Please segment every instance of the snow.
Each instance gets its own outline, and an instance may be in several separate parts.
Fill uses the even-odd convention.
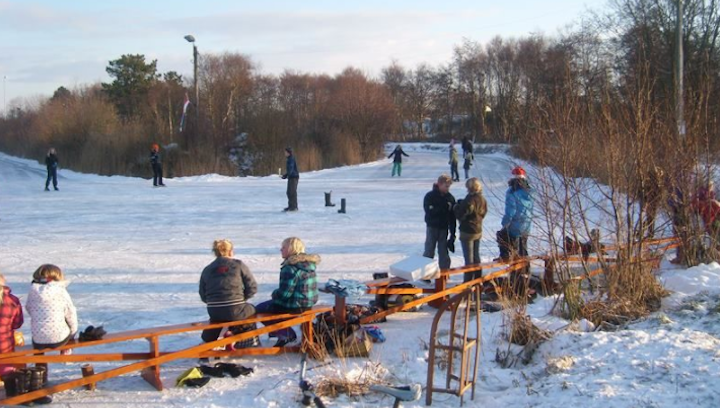
[[[112,332],[206,319],[206,312],[196,292],[201,269],[213,260],[209,247],[215,238],[230,238],[236,245],[236,256],[248,264],[259,282],[259,292],[252,301],[263,302],[278,283],[280,241],[289,236],[300,236],[310,251],[324,258],[318,269],[320,284],[330,279],[370,280],[373,272],[387,272],[390,265],[412,255],[422,255],[424,232],[422,199],[438,175],[448,171],[446,144],[404,144],[403,178],[390,178],[391,160],[385,159],[374,163],[300,174],[298,213],[286,214],[285,182],[276,176],[239,178],[211,175],[167,180],[168,188],[156,189],[146,180],[124,177],[103,177],[60,170],[60,192],[43,192],[44,167],[34,162],[0,154],[0,269],[15,293],[25,302],[32,272],[42,263],[58,264],[72,283],[68,289],[78,309],[80,326],[101,325]],[[527,309],[534,322],[555,335],[541,346],[529,364],[503,369],[494,362],[496,351],[509,349],[502,336],[504,313],[482,314],[482,351],[475,401],[466,395],[465,406],[501,407],[512,406],[655,407],[720,406],[720,265],[710,264],[682,271],[665,262],[658,278],[674,293],[664,304],[663,311],[617,332],[601,332],[582,322],[573,324],[551,314],[556,298],[540,298]],[[201,390],[170,388],[161,393],[151,388],[137,373],[99,383],[97,392],[75,390],[55,395],[57,407],[161,407],[300,406],[297,380],[300,358],[297,354],[239,358],[235,362],[256,369],[250,377],[214,379]],[[374,346],[370,359],[333,360],[331,364],[307,371],[312,382],[324,376],[360,375],[367,364],[380,365],[390,383],[426,383],[427,343],[434,310],[424,306],[419,312],[392,315],[381,327],[388,341]],[[484,224],[481,257],[487,262],[498,254],[494,240],[503,210],[503,195],[511,168],[517,163],[502,146],[483,146],[471,172],[483,181],[489,212]],[[393,401],[376,393],[359,398],[340,397],[326,402],[331,406],[359,407],[390,406]],[[170,386],[177,375],[197,362],[186,360],[163,365],[162,380]],[[198,333],[171,337],[160,345],[165,351],[198,344]],[[79,375],[79,364],[51,365],[51,382]],[[337,207],[325,208],[323,192],[332,190],[334,203],[347,198],[348,214],[337,214]],[[459,407],[458,397],[435,393],[433,407]],[[146,342],[106,346],[105,351],[146,351]],[[531,252],[542,251],[541,240],[531,236]],[[456,183],[451,191],[457,198],[464,196],[463,183]],[[453,266],[463,265],[460,250],[452,256]],[[95,363],[96,373],[116,365]],[[424,406],[424,398],[403,407]],[[332,298],[321,294],[321,303],[332,304]],[[29,338],[29,319],[21,331]]]

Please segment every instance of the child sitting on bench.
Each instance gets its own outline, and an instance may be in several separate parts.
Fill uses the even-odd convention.
[[[255,309],[252,304],[246,302],[257,292],[257,285],[255,279],[246,264],[239,260],[234,258],[233,245],[231,241],[223,239],[213,241],[213,249],[216,259],[203,270],[199,285],[199,292],[201,300],[207,304],[207,310],[211,322],[228,322],[246,319],[255,314]],[[222,328],[203,330],[201,337],[204,342],[211,342],[217,340]],[[259,346],[259,340],[256,336],[247,340],[235,343],[234,348],[241,348]],[[230,327],[228,331],[234,334],[256,329],[255,324]]]
[[[281,254],[284,260],[281,266],[279,288],[272,291],[272,300],[261,303],[256,306],[257,313],[285,313],[300,314],[310,309],[317,303],[318,297],[316,270],[316,266],[320,261],[319,255],[305,254],[305,244],[298,238],[292,237],[284,240],[281,247]],[[290,327],[269,333],[269,337],[277,337],[278,339],[274,347],[283,347],[297,339],[295,331]],[[277,321],[263,322],[267,325],[277,323]]]
[[[67,284],[64,280],[64,276],[59,267],[49,264],[43,264],[33,273],[33,280],[26,303],[26,309],[31,318],[32,343],[35,349],[50,349],[60,347],[72,340],[77,332],[78,325],[76,309],[66,288]],[[71,349],[61,351],[61,354],[71,354]]]
[[[19,329],[23,323],[23,313],[21,304],[18,298],[11,294],[11,289],[6,285],[6,281],[4,276],[0,273],[0,354],[9,353],[15,351],[15,330]],[[0,376],[8,373],[14,370],[14,367],[9,365],[0,365]]]

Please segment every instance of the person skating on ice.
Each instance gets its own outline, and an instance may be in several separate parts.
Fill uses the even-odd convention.
[[[449,163],[451,167],[451,177],[453,181],[459,181],[460,179],[458,168],[459,161],[457,149],[455,147],[453,143],[450,144],[449,159]]]
[[[158,144],[153,144],[151,148],[150,157],[150,161],[153,173],[153,185],[156,187],[160,186],[163,187],[166,185],[163,182],[163,173],[161,157],[160,158],[159,149],[160,149]]]
[[[402,167],[402,156],[410,157],[403,150],[401,145],[397,145],[393,152],[387,158],[393,158],[393,165],[392,170],[391,177],[394,177],[397,172],[398,177],[401,177]]]
[[[284,175],[282,175],[282,179],[287,179],[287,190],[286,194],[288,199],[288,206],[282,211],[289,212],[293,212],[298,211],[297,191],[299,180],[299,173],[295,157],[292,148],[288,147],[285,149],[286,163],[286,171]]]
[[[469,179],[469,173],[470,169],[473,164],[474,156],[472,152],[471,151],[467,151],[464,156],[464,166],[463,166],[465,174],[465,180]]]
[[[58,158],[56,154],[56,150],[54,148],[50,148],[45,159],[45,162],[47,170],[47,176],[45,188],[45,191],[49,191],[49,185],[51,181],[52,181],[55,192],[59,190],[58,187],[57,174],[59,163]]]

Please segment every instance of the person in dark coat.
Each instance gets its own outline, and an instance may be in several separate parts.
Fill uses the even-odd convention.
[[[298,211],[297,191],[299,180],[299,173],[295,157],[294,157],[292,148],[288,147],[285,149],[286,161],[286,173],[282,175],[282,179],[288,179],[287,188],[288,206],[282,211],[291,212]]]
[[[473,164],[474,156],[472,152],[471,151],[467,151],[464,156],[464,164],[465,180],[469,179],[469,173],[470,169]]]
[[[252,316],[256,313],[254,306],[247,301],[257,293],[257,284],[253,275],[245,263],[233,257],[233,244],[229,240],[221,239],[213,242],[213,249],[216,259],[206,267],[202,272],[199,284],[199,294],[202,302],[206,304],[209,317],[211,322],[228,322],[246,319]],[[222,330],[221,328],[203,330],[201,337],[204,342],[209,342],[217,340]],[[242,341],[235,344],[236,348],[259,346],[259,339],[255,337],[246,341]],[[228,329],[232,334],[236,334],[255,329],[255,324],[232,327]]]
[[[453,144],[451,144],[449,154],[449,163],[451,167],[451,177],[453,181],[459,181],[460,179],[458,168],[459,161],[458,154],[457,150]]]
[[[531,229],[534,204],[532,194],[532,190],[526,178],[526,172],[522,167],[518,166],[512,170],[513,178],[509,180],[505,198],[505,211],[502,221],[502,228],[497,234],[498,243],[500,248],[500,259],[507,262],[511,259],[511,255],[523,257],[528,255],[527,248],[527,240]]]
[[[47,170],[47,176],[45,188],[45,191],[49,191],[49,185],[52,179],[54,190],[58,191],[57,170],[58,170],[59,162],[54,148],[50,148],[47,154],[45,161],[46,166]]]
[[[455,199],[449,191],[452,181],[450,176],[444,174],[439,177],[432,190],[425,195],[424,200],[424,205],[426,229],[426,236],[425,247],[423,256],[430,258],[434,258],[436,246],[438,251],[439,265],[441,269],[446,269],[450,268],[451,262],[449,255],[449,249],[454,249],[455,234],[456,228],[456,219],[454,213]]]
[[[401,177],[402,167],[402,156],[410,157],[402,149],[401,145],[397,145],[393,152],[387,157],[389,158],[393,157],[393,165],[391,177],[394,177],[397,172],[398,177]]]
[[[487,212],[487,204],[485,199],[482,194],[482,186],[480,182],[477,178],[471,178],[465,182],[468,194],[464,199],[459,200],[454,210],[456,218],[459,222],[460,240],[462,247],[466,266],[480,263],[479,248],[482,235],[482,226],[483,220]],[[482,270],[464,274],[464,282],[478,278],[482,276]]]
[[[462,140],[462,144],[461,144],[463,152],[463,154],[464,158],[468,153],[473,154],[474,154],[473,144],[472,143],[468,138],[469,137],[464,137]]]
[[[163,175],[162,164],[159,152],[159,144],[153,144],[151,148],[150,157],[150,162],[152,167],[153,175],[153,185],[156,187],[160,186],[163,187],[166,185],[163,182]]]

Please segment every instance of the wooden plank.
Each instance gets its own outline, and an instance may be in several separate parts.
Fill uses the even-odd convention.
[[[51,351],[59,351],[69,349],[74,349],[114,343],[125,341],[143,339],[153,335],[162,336],[203,330],[207,329],[246,324],[282,319],[287,319],[306,314],[313,315],[333,310],[328,306],[317,306],[301,314],[260,314],[244,320],[233,322],[210,323],[207,321],[179,324],[120,332],[107,334],[102,340],[83,342],[79,342],[75,341],[54,349],[37,350],[26,347],[11,353],[5,353],[0,356],[0,363],[5,364],[6,359],[13,358],[19,356],[36,355]]]
[[[215,347],[219,347],[239,341],[245,340],[258,335],[267,333],[300,324],[307,320],[308,316],[297,315],[297,317],[259,328],[255,330],[238,334],[195,346],[179,351],[113,369],[86,377],[59,384],[17,396],[0,400],[0,405],[16,405],[59,392],[87,385],[141,370],[145,368],[185,358],[196,358],[202,352],[210,350]]]
[[[159,391],[163,391],[163,385],[162,381],[160,377],[160,366],[158,365],[148,367],[144,368],[141,372],[141,377],[154,387]],[[156,358],[160,356],[159,340],[159,336],[153,336],[147,339],[150,344],[150,350],[151,358]]]

